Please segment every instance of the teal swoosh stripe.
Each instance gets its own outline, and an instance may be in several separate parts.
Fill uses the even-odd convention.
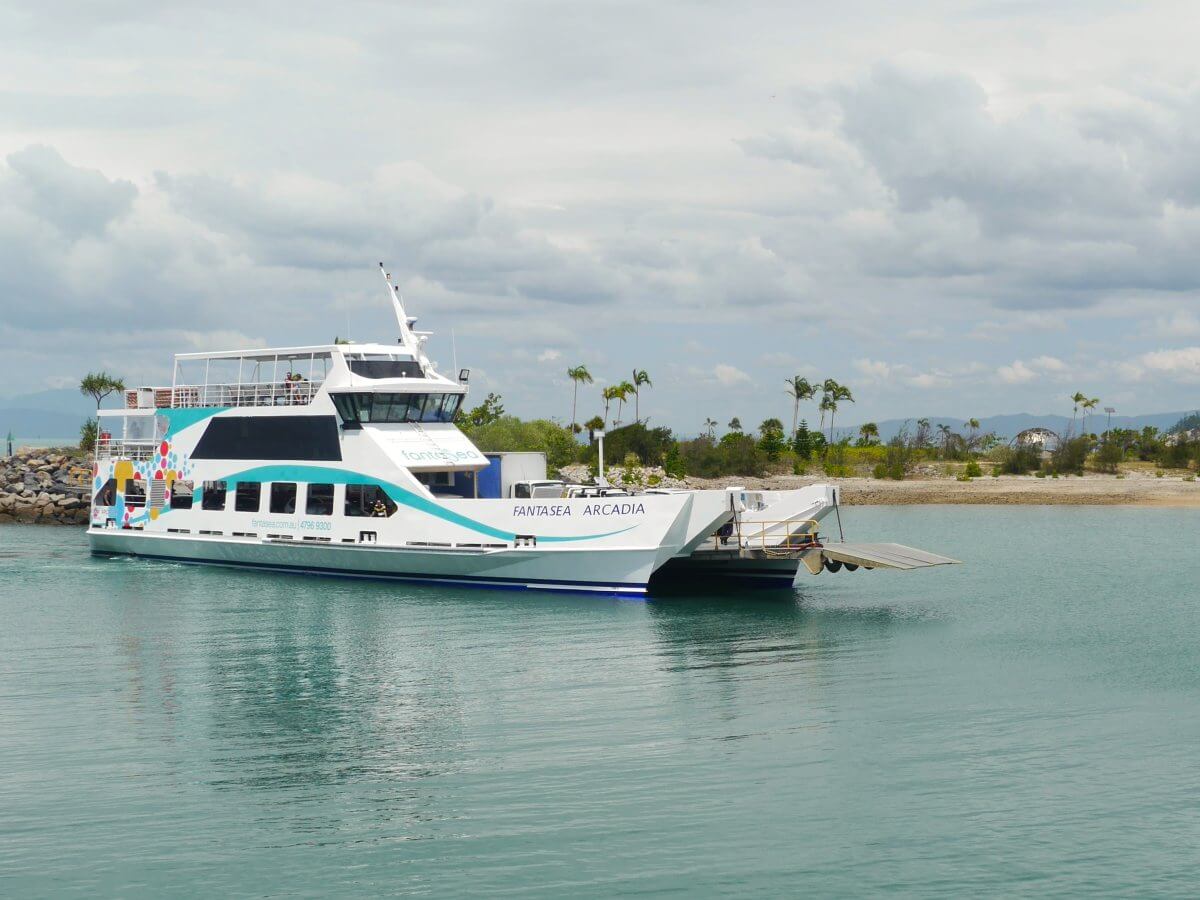
[[[225,411],[231,407],[196,407],[194,408],[176,408],[162,411],[160,415],[165,415],[169,423],[167,434],[168,439],[173,437],[179,432],[210,417]]]
[[[255,482],[289,482],[330,483],[348,485],[374,485],[383,489],[388,496],[398,504],[412,508],[476,532],[507,541],[515,541],[515,533],[505,531],[467,517],[393,483],[360,473],[317,466],[272,465],[253,468],[225,478],[227,482],[235,484],[240,481]],[[566,537],[536,535],[538,542],[571,542],[596,539],[623,533],[636,525],[610,532]]]

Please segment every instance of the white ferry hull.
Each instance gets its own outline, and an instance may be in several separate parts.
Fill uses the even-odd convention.
[[[476,587],[562,591],[627,595],[643,595],[662,554],[657,548],[601,551],[526,548],[502,550],[474,551],[284,542],[241,541],[219,538],[169,535],[114,529],[89,531],[91,550],[99,554],[124,555],[181,563],[214,565],[279,572],[468,585]]]

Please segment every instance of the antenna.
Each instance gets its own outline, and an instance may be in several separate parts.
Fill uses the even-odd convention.
[[[452,357],[453,369],[458,372],[457,359],[456,346],[455,333],[453,328],[451,328]]]

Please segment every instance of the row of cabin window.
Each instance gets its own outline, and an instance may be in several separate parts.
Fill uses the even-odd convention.
[[[393,500],[377,485],[346,485],[343,507],[344,515],[353,517],[390,516],[398,509]],[[299,507],[299,485],[295,483],[275,482],[269,484],[268,499],[268,511],[273,514],[294,515]],[[304,514],[312,516],[332,516],[334,509],[334,484],[314,483],[305,485]],[[263,483],[238,481],[233,492],[235,512],[262,512]],[[230,492],[226,481],[205,481],[201,490],[201,509],[217,511],[226,509]],[[181,509],[173,496],[172,507]]]
[[[379,485],[346,485],[344,501],[344,514],[351,517],[390,516],[396,511],[396,505]],[[334,484],[307,484],[304,507],[306,515],[319,516],[333,515],[334,506]],[[276,514],[294,514],[297,510],[299,487],[297,483],[270,482],[269,497],[269,512]],[[234,491],[234,510],[241,512],[261,512],[263,484],[259,482],[238,482]],[[200,497],[201,509],[213,511],[226,510],[229,494],[227,481],[203,481]],[[175,480],[170,495],[170,508],[175,509],[192,509],[195,498],[192,481]],[[144,506],[146,502],[144,483],[128,478],[123,488],[127,506]],[[112,506],[116,498],[116,479],[110,479],[95,496],[97,506]]]

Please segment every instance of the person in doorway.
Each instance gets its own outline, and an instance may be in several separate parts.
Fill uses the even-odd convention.
[[[372,512],[372,517],[387,517],[387,508],[381,497],[377,496],[375,500]]]

